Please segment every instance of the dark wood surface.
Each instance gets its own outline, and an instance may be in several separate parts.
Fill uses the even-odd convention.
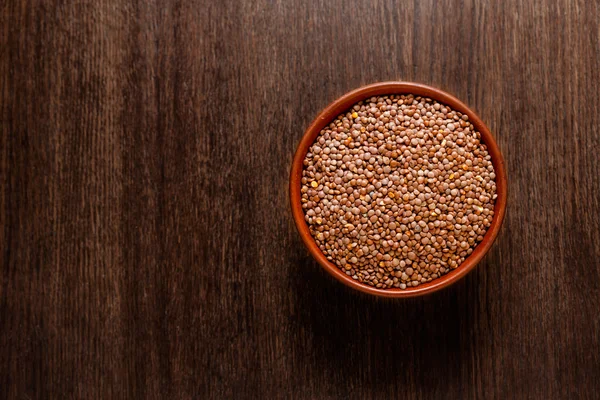
[[[556,399],[599,398],[600,377],[600,4],[596,1],[355,1],[46,1],[8,0],[0,4],[0,397],[12,399],[65,398],[341,399],[390,398],[427,399]],[[495,247],[474,272],[453,287],[424,298],[401,300],[378,299],[354,292],[332,279],[310,258],[293,226],[287,194],[288,175],[294,149],[312,118],[333,99],[362,84],[386,80],[408,80],[433,85],[454,94],[476,111],[493,131],[507,163],[510,190],[507,218]]]

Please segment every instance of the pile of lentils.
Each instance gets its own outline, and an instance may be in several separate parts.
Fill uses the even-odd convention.
[[[492,221],[496,189],[494,169],[485,144],[467,116],[431,99],[408,94],[374,97],[358,103],[323,129],[306,155],[301,183],[302,206],[311,234],[326,257],[354,280],[382,289],[414,287],[433,280],[458,267],[483,238]]]

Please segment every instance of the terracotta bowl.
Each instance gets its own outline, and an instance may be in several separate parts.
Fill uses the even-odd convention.
[[[298,230],[309,252],[326,271],[338,280],[348,286],[359,291],[383,297],[412,297],[428,294],[446,287],[456,282],[472,270],[489,250],[498,234],[505,215],[507,192],[506,172],[502,155],[490,131],[478,116],[462,102],[453,96],[436,88],[409,82],[383,82],[365,86],[349,92],[333,102],[321,112],[307,129],[296,151],[291,170],[290,183],[290,197],[293,216]],[[304,159],[310,147],[324,127],[359,101],[375,96],[393,94],[412,94],[431,98],[449,106],[453,109],[467,115],[470,121],[481,134],[482,140],[487,146],[496,173],[497,196],[493,220],[483,239],[461,265],[454,270],[430,282],[405,289],[379,289],[359,282],[344,273],[323,254],[309,231],[301,205],[301,182]]]

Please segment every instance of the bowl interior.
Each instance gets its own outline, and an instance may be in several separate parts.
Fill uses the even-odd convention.
[[[290,198],[294,220],[301,236],[310,253],[326,271],[346,285],[363,292],[385,297],[409,297],[427,294],[447,286],[458,280],[472,270],[489,250],[499,231],[505,214],[507,191],[507,186],[504,162],[500,151],[489,130],[477,115],[463,103],[452,95],[435,88],[419,84],[406,82],[383,82],[362,87],[344,95],[332,103],[319,114],[306,131],[297,149],[292,166],[290,180]],[[409,94],[427,97],[449,106],[453,109],[467,115],[470,121],[480,133],[483,141],[487,146],[495,170],[497,193],[492,222],[483,239],[461,265],[454,270],[430,282],[405,289],[380,289],[355,281],[327,259],[310,233],[301,205],[301,182],[304,158],[322,129],[338,116],[346,111],[357,102],[374,96]]]

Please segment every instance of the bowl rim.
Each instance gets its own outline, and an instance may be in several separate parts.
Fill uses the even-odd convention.
[[[503,158],[499,148],[490,131],[477,114],[465,104],[451,94],[436,88],[418,83],[398,81],[389,81],[370,84],[360,87],[341,96],[321,111],[305,131],[294,156],[290,173],[289,192],[293,219],[303,241],[313,258],[332,276],[347,286],[362,292],[382,297],[395,298],[405,298],[419,296],[435,292],[458,281],[474,269],[490,249],[499,232],[505,216],[507,197],[507,177]],[[470,121],[481,135],[483,143],[487,146],[496,175],[497,198],[495,203],[493,219],[483,239],[461,265],[454,270],[430,282],[405,289],[396,288],[380,289],[359,282],[344,273],[323,254],[310,233],[301,205],[301,182],[304,159],[310,147],[314,142],[321,130],[338,116],[360,101],[374,96],[411,94],[432,99],[449,106],[453,109],[467,115]]]

